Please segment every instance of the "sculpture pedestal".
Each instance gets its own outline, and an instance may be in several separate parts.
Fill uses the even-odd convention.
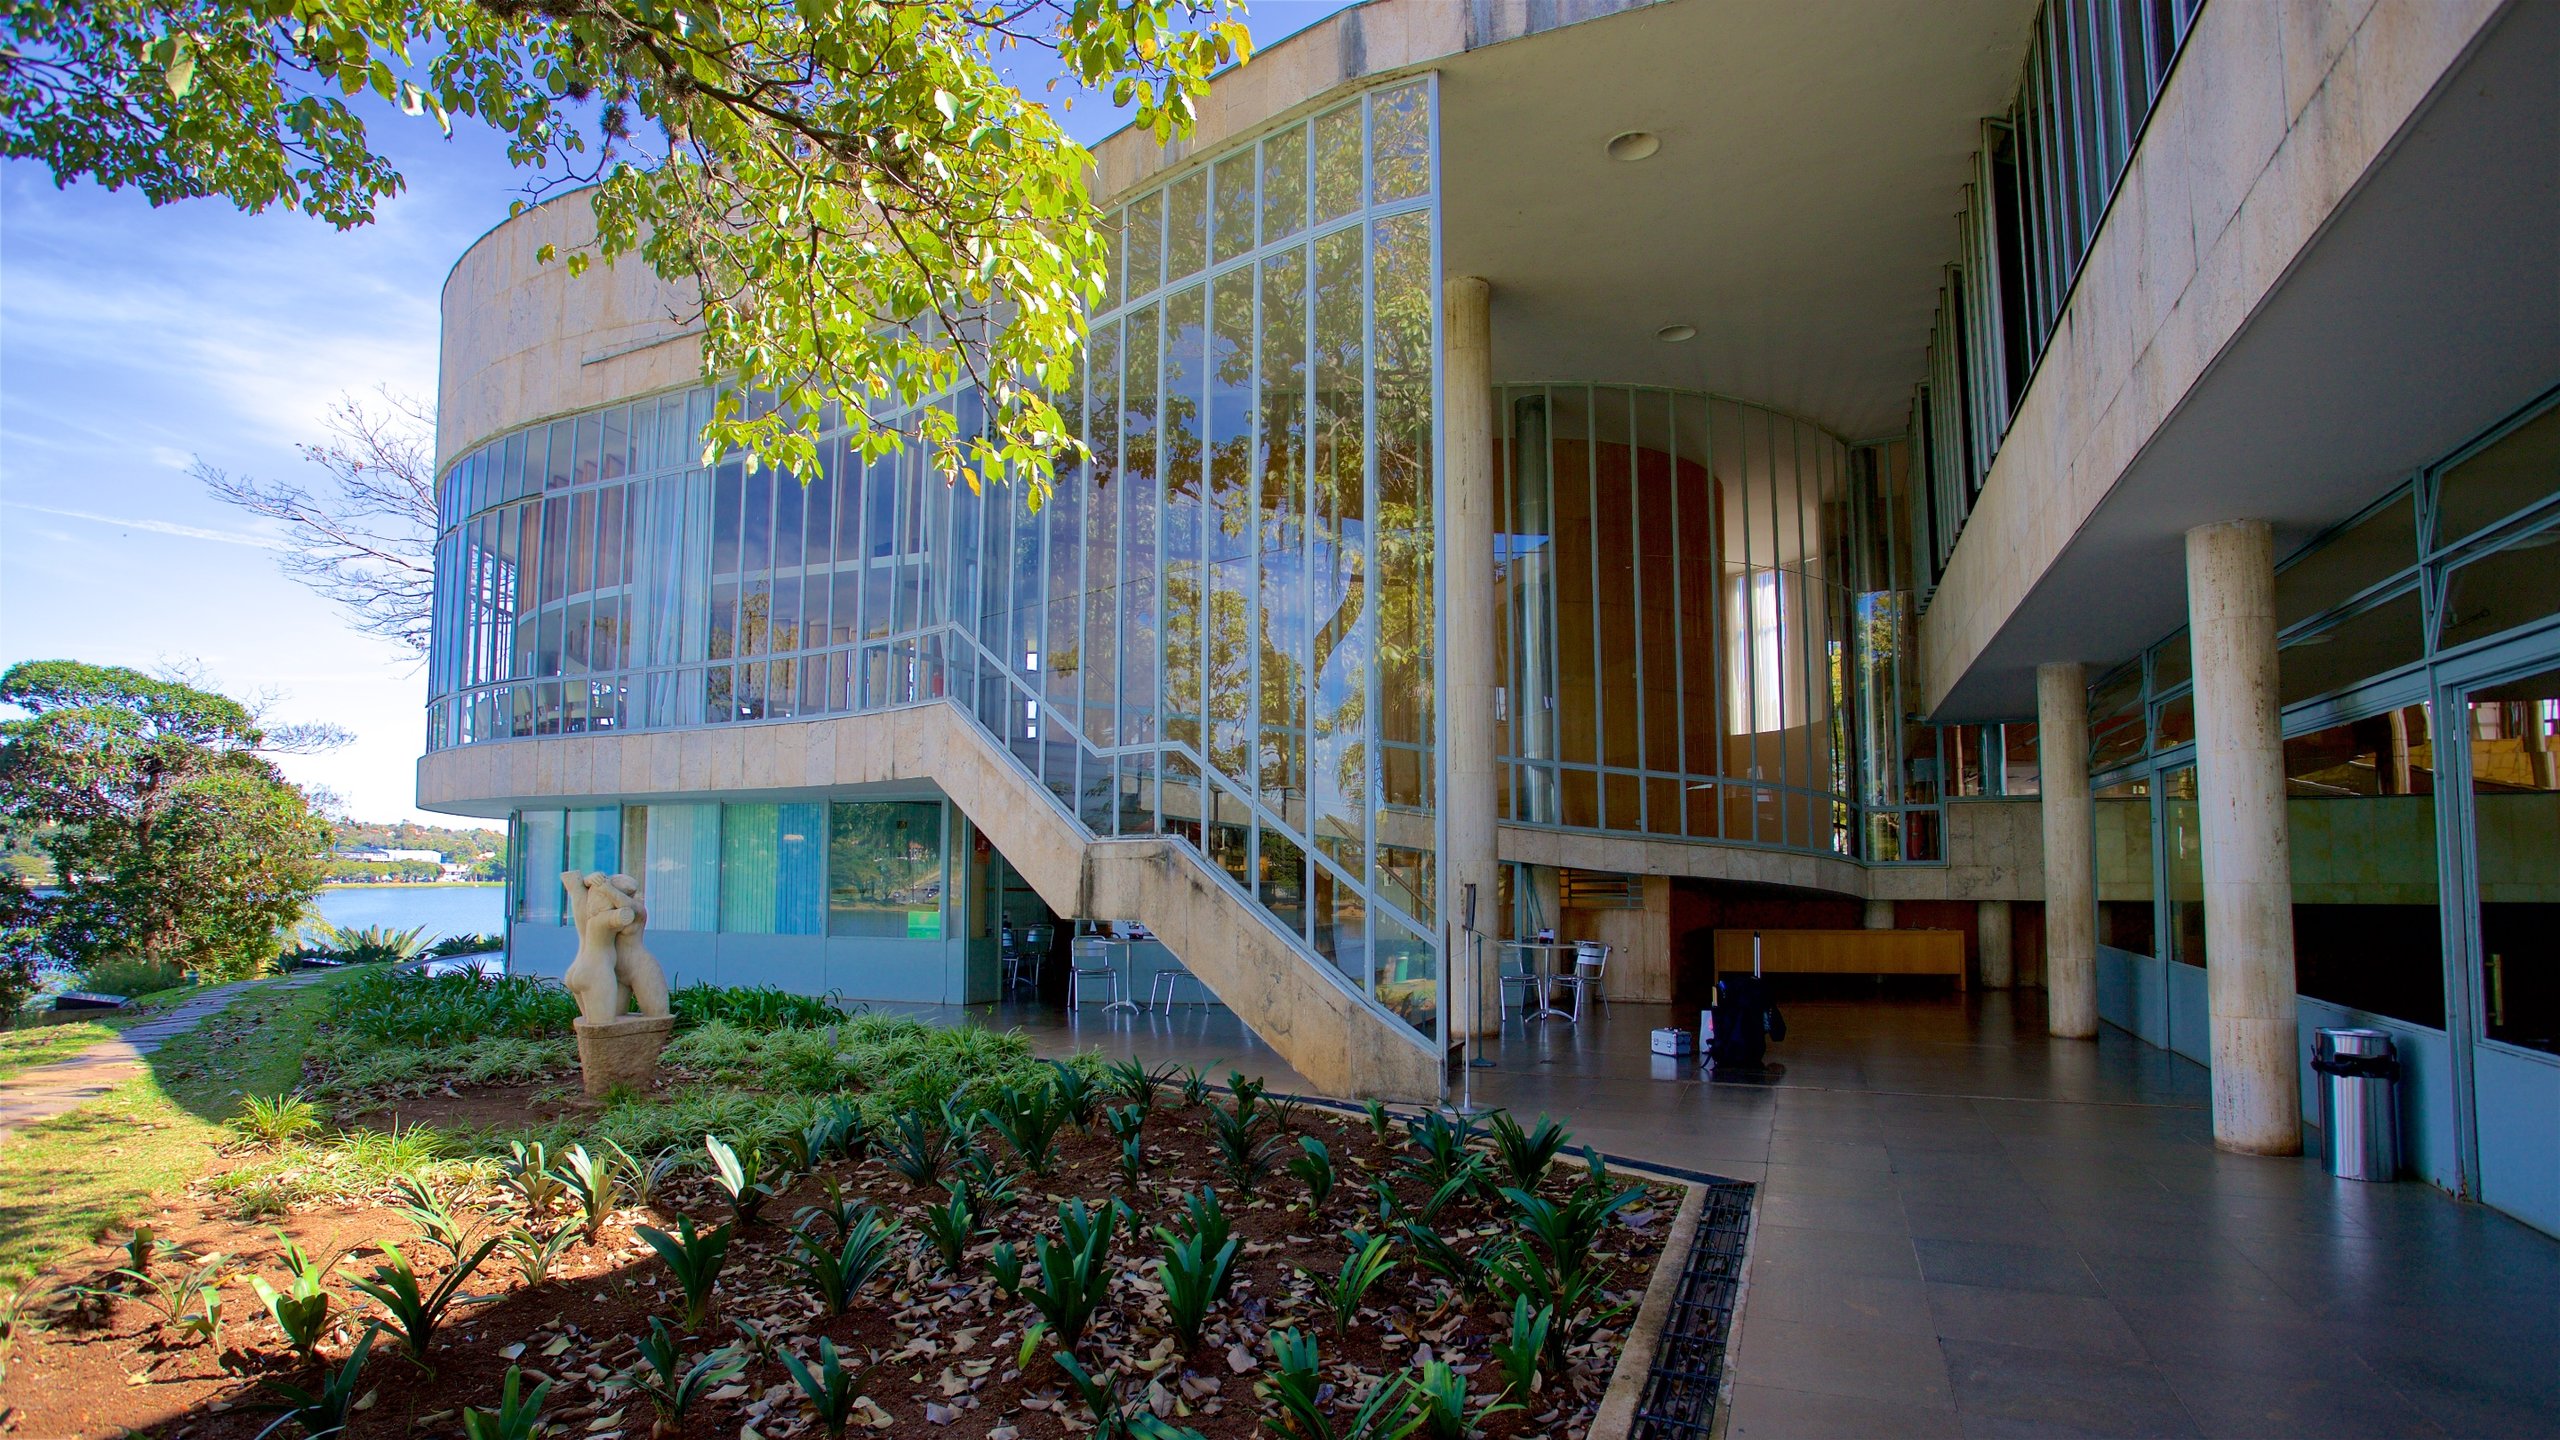
[[[581,1018],[573,1022],[585,1093],[589,1098],[598,1098],[618,1087],[644,1092],[654,1083],[661,1053],[672,1033],[674,1017],[631,1015],[600,1023]]]

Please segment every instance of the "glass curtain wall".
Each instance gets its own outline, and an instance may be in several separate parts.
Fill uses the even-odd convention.
[[[2560,774],[2549,761],[2560,717],[2523,704],[2473,704],[2447,724],[2462,723],[2474,774],[2440,777],[2432,688],[2438,667],[2459,664],[2487,647],[2540,643],[2560,655],[2560,450],[2560,392],[2550,393],[2485,438],[2297,550],[2279,566],[2275,589],[2299,994],[2431,1028],[2446,1025],[2440,785],[2471,788],[2483,916],[2512,894],[2535,897],[2512,914],[2530,914],[2549,888],[2523,876],[2551,850],[2505,817],[2547,817]],[[2207,966],[2193,752],[2193,658],[2182,630],[2091,686],[2092,770],[2101,795],[2152,783],[2159,830],[2155,956]],[[2529,954],[2502,932],[2480,962],[2485,997],[2494,953],[2502,984],[2515,955]],[[2111,943],[2134,950],[2131,915]]]
[[[1113,211],[1108,292],[1094,308],[1083,372],[1058,402],[1089,448],[1036,510],[1023,492],[943,484],[919,445],[861,464],[835,427],[820,433],[818,473],[799,478],[696,463],[710,392],[683,392],[524,430],[467,455],[443,477],[429,747],[521,736],[748,722],[957,699],[1097,835],[1164,833],[1187,839],[1262,904],[1279,926],[1426,1033],[1436,1030],[1438,979],[1436,434],[1439,303],[1433,84],[1428,78],[1376,89],[1193,166]],[[1807,671],[1750,682],[1793,686],[1779,713],[1806,714]],[[1799,625],[1820,609],[1787,581],[1776,602]],[[984,423],[976,395],[946,397],[966,435]],[[743,839],[723,865],[784,866]]]
[[[2017,91],[2006,114],[1985,123],[1957,220],[1958,254],[1945,273],[1928,349],[1927,379],[1914,392],[1912,434],[1924,467],[1928,502],[1910,510],[1916,552],[1928,560],[1921,598],[1946,564],[2033,369],[2043,354],[2128,163],[2204,0],[2049,0],[2035,20]]]
[[[1722,397],[1623,386],[1547,385],[1502,388],[1497,462],[1498,744],[1503,763],[1502,816],[1517,822],[1851,853],[1857,800],[1847,690],[1852,616],[1886,608],[1851,594],[1853,502],[1848,446],[1809,422]]]

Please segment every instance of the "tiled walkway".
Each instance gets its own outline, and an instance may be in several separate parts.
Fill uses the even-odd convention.
[[[2109,1029],[2097,1043],[2048,1040],[2033,992],[1955,1000],[1790,1005],[1791,1038],[1771,1051],[1786,1070],[1768,1084],[1705,1083],[1691,1064],[1650,1057],[1645,1032],[1669,1020],[1665,1009],[1622,1004],[1605,1021],[1509,1033],[1477,1076],[1476,1102],[1552,1112],[1603,1148],[1762,1185],[1728,1419],[1732,1440],[1855,1435],[2552,1436],[2560,1426],[2560,1241],[2414,1182],[2373,1186],[2329,1179],[2313,1161],[2223,1155],[2210,1145],[2205,1071]],[[1061,1024],[1056,1012],[1002,1011],[1050,1051],[1078,1044],[1187,1062],[1231,1059],[1287,1085],[1290,1072],[1222,1012]]]

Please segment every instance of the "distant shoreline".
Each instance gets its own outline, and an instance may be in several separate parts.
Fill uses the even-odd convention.
[[[372,889],[405,891],[450,888],[503,888],[504,881],[471,882],[454,882],[448,881],[422,882],[370,881],[366,882],[324,882],[322,888],[331,890],[352,889]]]

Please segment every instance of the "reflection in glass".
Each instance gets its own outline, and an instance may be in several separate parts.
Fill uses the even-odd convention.
[[[2444,1015],[2433,752],[2427,708],[2421,704],[2289,738],[2284,744],[2297,989],[2307,996],[2421,1025],[2442,1027]]]
[[[2200,967],[2207,965],[2201,824],[2194,766],[2187,766],[2161,775],[2166,869],[2165,880],[2168,953],[2165,958]]]
[[[943,855],[943,805],[932,801],[837,803],[827,807],[826,934],[845,937],[938,939],[942,937]]]
[[[2481,1026],[2487,1039],[2560,1055],[2560,670],[2546,672],[2472,692],[2467,701],[2472,801],[2474,876],[2478,894],[2477,945]]]

